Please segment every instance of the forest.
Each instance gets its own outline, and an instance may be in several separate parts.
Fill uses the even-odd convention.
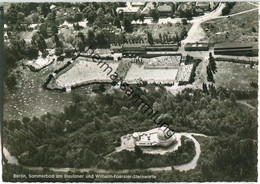
[[[24,165],[54,167],[67,167],[86,168],[101,165],[105,161],[100,162],[106,155],[113,152],[116,147],[120,145],[120,137],[127,134],[139,131],[147,131],[148,129],[155,128],[155,124],[133,106],[132,102],[127,100],[126,95],[119,89],[115,89],[109,92],[100,93],[91,97],[87,96],[74,95],[74,104],[64,108],[64,113],[47,113],[39,118],[35,117],[31,118],[25,117],[21,120],[16,120],[4,121],[4,130],[5,146],[11,154],[19,158],[19,162]],[[195,170],[190,172],[196,172],[203,181],[255,181],[257,177],[256,162],[257,164],[257,108],[251,109],[238,102],[242,99],[249,99],[249,95],[251,96],[251,100],[255,100],[255,91],[251,94],[233,91],[229,91],[222,88],[216,89],[212,86],[206,87],[202,90],[198,90],[186,89],[174,96],[168,92],[162,87],[155,87],[147,85],[145,90],[137,87],[136,91],[153,106],[154,109],[163,113],[163,117],[176,132],[185,132],[202,133],[212,138],[202,151],[202,155],[199,159],[199,164]],[[123,160],[120,167],[128,168],[130,160]],[[138,160],[138,164],[133,167],[149,167],[142,165],[143,161]]]

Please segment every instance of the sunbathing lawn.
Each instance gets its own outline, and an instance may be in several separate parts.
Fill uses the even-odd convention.
[[[217,62],[217,72],[214,76],[216,88],[221,86],[224,87],[231,89],[249,90],[254,89],[254,88],[250,86],[251,81],[252,82],[257,82],[258,80],[258,73],[257,68],[251,69],[249,65],[235,63],[225,62]]]
[[[231,10],[229,14],[230,15],[240,12],[252,9],[257,8],[257,6],[255,6],[247,2],[236,2],[236,3],[232,9]]]
[[[251,12],[250,12],[239,15],[228,17],[230,18],[223,18],[207,21],[201,24],[206,34],[205,40],[212,42],[253,42],[258,41],[258,11],[256,10]],[[256,32],[253,32],[252,30],[253,26],[256,30]]]
[[[56,79],[56,84],[61,87],[72,86],[76,85],[77,84],[89,82],[89,83],[93,82],[104,81],[110,82],[112,81],[107,73],[109,72],[109,68],[108,70],[104,72],[105,67],[106,68],[105,64],[102,69],[95,62],[88,61],[84,60],[75,61],[75,66],[73,66],[70,70],[59,76],[57,80]],[[113,70],[114,71],[116,71],[117,65],[118,67],[119,62],[112,62],[106,61]]]
[[[132,64],[132,65],[126,76],[125,81],[131,83],[135,83],[141,79],[142,81],[153,82],[159,83],[160,82],[162,83],[167,82],[171,82],[175,81],[178,70],[179,69],[144,69],[144,65],[140,66],[136,65],[137,64]]]

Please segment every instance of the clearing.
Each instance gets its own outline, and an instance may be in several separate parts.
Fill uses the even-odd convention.
[[[212,20],[202,23],[202,27],[206,33],[206,37],[203,39],[212,42],[253,42],[258,41],[258,11],[256,10],[234,16],[226,17],[221,18]]]
[[[258,74],[257,67],[253,69],[250,68],[250,65],[236,63],[226,62],[217,62],[217,72],[214,76],[215,82],[216,87],[221,87],[221,86],[229,89],[248,90],[255,89],[249,85],[252,81],[257,83],[258,79]]]

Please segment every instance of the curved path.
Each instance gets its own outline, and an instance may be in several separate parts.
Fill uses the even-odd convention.
[[[193,141],[195,145],[195,149],[196,153],[194,158],[189,162],[185,164],[173,166],[173,169],[172,166],[162,167],[154,167],[145,169],[141,169],[141,170],[158,171],[173,170],[171,169],[182,171],[187,171],[196,168],[197,164],[201,151],[200,145],[199,142],[191,135],[202,136],[207,137],[207,136],[203,134],[189,133],[182,133],[180,134],[189,138]],[[23,166],[23,168],[31,170],[42,170],[45,168],[58,172],[70,172],[68,171],[75,172],[87,172],[92,171],[100,173],[109,173],[113,172],[120,173],[126,173],[130,171],[129,169],[117,170],[109,170],[94,168],[65,168],[45,167],[27,166]],[[7,149],[4,146],[3,151],[4,155],[7,160],[9,164],[14,164],[19,166],[18,161],[15,157],[11,156]],[[138,169],[132,169],[135,170],[140,170]]]

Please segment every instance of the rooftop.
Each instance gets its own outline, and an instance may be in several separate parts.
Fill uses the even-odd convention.
[[[171,12],[171,6],[169,5],[161,5],[163,6],[159,6],[158,9],[159,12]]]
[[[215,50],[216,49],[221,48],[232,48],[230,47],[234,48],[249,47],[251,47],[255,44],[253,43],[231,43],[228,42],[224,43],[219,43],[214,45]]]

